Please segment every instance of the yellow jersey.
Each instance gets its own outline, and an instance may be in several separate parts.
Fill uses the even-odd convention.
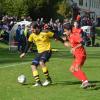
[[[42,53],[43,52],[51,49],[50,37],[53,37],[54,33],[49,31],[47,32],[39,32],[41,33],[37,35],[34,33],[32,33],[29,37],[28,41],[30,42],[34,42],[35,43],[37,47],[38,53]]]

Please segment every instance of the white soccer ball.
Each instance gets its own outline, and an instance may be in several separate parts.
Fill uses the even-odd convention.
[[[20,75],[20,77],[19,75],[17,79],[19,83],[24,84],[26,82],[26,78],[25,75]]]

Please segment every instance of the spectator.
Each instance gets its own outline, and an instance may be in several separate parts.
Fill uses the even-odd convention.
[[[20,53],[21,45],[21,25],[18,25],[18,27],[16,31],[16,35],[15,39],[18,44],[18,50]]]
[[[93,25],[91,28],[91,34],[90,32],[91,38],[92,47],[93,46],[95,46],[95,32],[96,34],[95,30],[95,26]]]
[[[77,20],[80,26],[80,24],[81,18],[80,13],[79,13],[76,18],[76,22]]]
[[[21,45],[21,52],[23,52],[25,48],[27,40],[27,38],[25,32],[25,24],[23,24],[21,30],[21,39],[20,37]]]

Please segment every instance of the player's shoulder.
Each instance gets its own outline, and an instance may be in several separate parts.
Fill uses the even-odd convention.
[[[53,34],[55,33],[51,31],[47,31],[49,32],[48,33]]]
[[[31,33],[30,36],[30,37],[35,36],[35,33]]]
[[[45,31],[41,31],[40,34],[47,34],[47,32]]]
[[[29,37],[29,38],[33,38],[33,39],[37,37],[35,33],[31,33]]]
[[[54,34],[53,32],[49,31],[43,31],[39,33],[43,35]]]

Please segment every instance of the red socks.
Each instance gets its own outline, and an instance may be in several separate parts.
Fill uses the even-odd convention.
[[[73,75],[79,80],[83,82],[87,80],[87,78],[85,74],[82,70],[77,70],[79,71],[73,72]]]

